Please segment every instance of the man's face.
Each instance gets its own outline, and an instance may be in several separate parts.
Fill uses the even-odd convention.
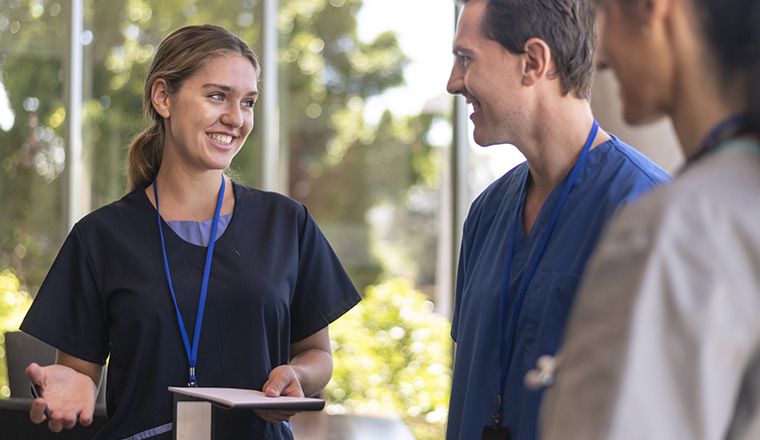
[[[482,22],[486,13],[487,0],[470,0],[465,5],[460,16],[457,31],[453,45],[455,59],[447,86],[448,92],[452,94],[462,94],[473,108],[470,118],[474,124],[474,139],[480,146],[511,142],[514,135],[512,128],[517,124],[518,110],[520,106],[520,90],[523,67],[522,57],[511,53],[499,43],[486,37],[483,33]]]

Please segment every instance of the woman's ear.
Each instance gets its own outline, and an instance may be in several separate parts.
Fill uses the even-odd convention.
[[[165,119],[170,117],[170,96],[168,84],[166,82],[163,78],[160,78],[155,80],[151,87],[151,102],[157,113]]]
[[[525,43],[523,57],[524,62],[523,67],[523,73],[522,85],[529,86],[536,84],[542,78],[546,77],[551,63],[551,51],[547,43],[541,39],[537,38],[530,38]]]

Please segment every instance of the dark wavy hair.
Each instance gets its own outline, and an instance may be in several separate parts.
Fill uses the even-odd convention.
[[[595,9],[589,0],[486,0],[488,4],[482,25],[484,35],[500,44],[513,54],[522,54],[525,42],[531,38],[538,38],[546,42],[551,49],[556,71],[551,73],[559,77],[563,94],[574,93],[578,98],[586,99],[590,96],[594,67],[594,54],[596,47]]]
[[[760,0],[693,0],[699,14],[706,38],[716,58],[725,82],[730,83],[738,79],[743,85],[741,92],[746,96],[747,109],[750,115],[750,128],[755,134],[760,134],[760,88],[752,85],[752,81],[760,77]]]

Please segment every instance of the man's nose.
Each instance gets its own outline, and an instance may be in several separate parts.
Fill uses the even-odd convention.
[[[452,67],[447,85],[447,91],[451,94],[462,94],[464,86],[463,76],[461,67],[459,62],[455,61]]]

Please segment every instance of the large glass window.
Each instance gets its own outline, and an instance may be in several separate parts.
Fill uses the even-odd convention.
[[[409,277],[415,285],[435,288],[435,255],[423,257],[424,249],[434,249],[439,205],[438,195],[449,139],[433,144],[430,128],[437,122],[448,124],[446,114],[437,109],[424,109],[421,102],[414,114],[401,114],[385,103],[374,101],[404,84],[404,66],[410,61],[404,53],[394,32],[381,32],[365,40],[357,32],[357,20],[373,2],[345,1],[327,3],[317,11],[304,10],[302,1],[284,2],[280,18],[283,25],[283,75],[288,81],[281,100],[281,120],[286,128],[284,141],[289,151],[289,193],[309,207],[338,250],[359,288],[378,282],[381,276],[390,274]],[[378,10],[393,10],[392,6],[383,4]]]
[[[35,291],[41,282],[66,232],[66,186],[64,170],[66,161],[65,140],[66,108],[64,98],[67,69],[67,19],[60,3],[44,6],[40,3],[12,1],[0,3],[0,207],[0,272],[10,269],[15,273],[24,289]]]
[[[331,329],[336,359],[335,377],[327,392],[330,413],[382,413],[402,417],[420,439],[442,438],[452,365],[448,322],[454,257],[450,162],[452,143],[451,97],[445,92],[451,57],[455,6],[435,0],[232,0],[214,3],[189,0],[0,1],[0,318],[0,332],[16,329],[32,295],[36,292],[75,217],[116,200],[126,192],[126,149],[131,138],[145,125],[141,112],[144,75],[161,39],[172,30],[187,24],[212,23],[232,29],[253,46],[264,63],[279,62],[261,78],[261,96],[274,96],[276,113],[267,113],[257,104],[254,133],[231,167],[234,178],[252,187],[271,186],[264,177],[274,175],[277,189],[304,203],[319,223],[366,300]],[[81,108],[81,119],[74,137],[82,140],[81,157],[73,157],[68,126],[72,107]],[[72,21],[84,23],[73,47],[81,52],[81,63],[72,56]],[[277,37],[273,59],[265,56],[263,36]],[[265,158],[274,149],[280,159],[271,169]],[[81,17],[69,10],[71,4],[82,4]],[[425,32],[420,32],[420,16],[428,17]],[[265,14],[267,5],[277,7],[275,14]],[[69,206],[70,195],[76,195],[77,206]],[[278,135],[263,136],[264,131],[273,128]],[[4,372],[0,369],[0,388],[5,384]],[[83,169],[73,173],[71,160]]]
[[[4,331],[17,328],[29,302],[29,292],[36,292],[67,232],[66,215],[66,153],[65,144],[67,115],[64,96],[68,64],[68,26],[66,2],[34,2],[0,1],[0,343]],[[0,344],[0,396],[7,397],[10,393],[5,378],[4,352]]]
[[[450,236],[440,243],[442,224],[450,210],[444,195],[451,134],[450,99],[444,90],[448,73],[454,8],[442,8],[439,1],[343,0],[309,1],[282,1],[280,13],[282,90],[280,102],[281,139],[287,154],[287,192],[310,209],[365,298],[358,311],[338,323],[333,331],[336,348],[336,379],[328,390],[331,403],[329,411],[394,412],[401,415],[419,438],[441,438],[448,400],[450,361],[450,347],[447,321],[432,312],[437,296],[450,296],[450,284],[440,280],[450,276],[450,270],[439,267],[439,246],[449,247]],[[419,32],[418,16],[430,16],[424,33]],[[353,378],[343,374],[348,365],[353,369]]]

